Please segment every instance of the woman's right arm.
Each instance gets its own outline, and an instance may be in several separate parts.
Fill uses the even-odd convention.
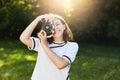
[[[43,14],[42,16],[39,16],[29,24],[27,28],[24,30],[20,36],[20,41],[24,44],[30,47],[32,47],[32,40],[30,39],[31,35],[35,28],[42,18]]]

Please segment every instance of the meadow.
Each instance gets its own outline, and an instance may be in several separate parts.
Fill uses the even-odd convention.
[[[70,72],[70,80],[120,80],[120,46],[107,45],[103,44],[99,44],[83,43],[81,42],[80,41],[79,46],[80,47],[78,53],[76,57],[76,60],[72,64]],[[34,68],[37,56],[37,53],[33,51],[29,51],[25,45],[24,45],[19,41],[0,41],[0,80],[30,80],[31,75]]]

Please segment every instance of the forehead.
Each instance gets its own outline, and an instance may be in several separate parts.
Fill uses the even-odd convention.
[[[54,23],[61,23],[61,21],[60,20],[55,18],[54,21]]]

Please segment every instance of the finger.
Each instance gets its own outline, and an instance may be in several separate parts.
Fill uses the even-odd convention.
[[[40,40],[41,38],[41,36],[39,32],[37,35]]]
[[[39,37],[43,35],[43,31],[41,31],[37,34]]]
[[[46,37],[49,38],[53,37],[53,34],[52,34],[48,36]]]
[[[38,33],[44,35],[44,30],[42,28],[41,31]]]
[[[43,30],[42,29],[41,33],[45,38],[47,35],[45,31]]]

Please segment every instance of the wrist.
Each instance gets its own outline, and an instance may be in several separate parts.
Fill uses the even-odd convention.
[[[41,21],[41,19],[42,18],[38,17],[35,19],[37,22]]]
[[[41,15],[36,18],[38,19],[36,20],[41,21],[42,17],[43,19],[44,17],[45,16]]]

